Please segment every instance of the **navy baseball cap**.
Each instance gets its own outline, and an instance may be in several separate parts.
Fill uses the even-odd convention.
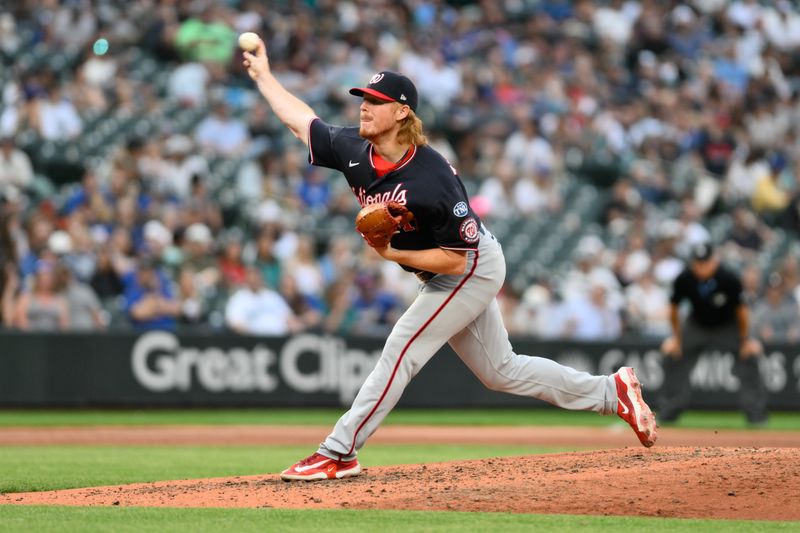
[[[357,96],[362,96],[368,94],[382,100],[389,101],[394,101],[408,106],[414,111],[416,111],[418,100],[418,96],[416,88],[409,78],[401,74],[391,71],[383,71],[374,75],[369,81],[366,87],[349,89],[350,94]]]

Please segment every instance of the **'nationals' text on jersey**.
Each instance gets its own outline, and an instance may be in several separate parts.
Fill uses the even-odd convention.
[[[475,250],[479,241],[480,220],[471,209],[465,189],[454,168],[438,153],[428,146],[410,147],[413,152],[405,163],[380,178],[373,167],[371,143],[359,136],[357,128],[347,128],[330,125],[316,117],[309,124],[309,160],[312,164],[334,169],[343,173],[361,206],[392,200],[404,205],[416,216],[411,227],[403,228],[390,242],[395,249],[420,250],[438,247],[454,250]]]

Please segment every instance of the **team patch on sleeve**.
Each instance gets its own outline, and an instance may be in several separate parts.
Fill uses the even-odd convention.
[[[461,223],[460,230],[460,236],[463,241],[469,244],[475,244],[479,239],[479,232],[477,223],[474,218],[467,218]]]
[[[454,215],[458,217],[465,217],[468,213],[468,207],[465,201],[460,201],[454,206],[453,211]]]

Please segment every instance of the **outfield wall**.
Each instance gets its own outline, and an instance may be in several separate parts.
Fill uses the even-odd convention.
[[[0,334],[0,406],[348,406],[380,355],[383,339],[345,338],[305,333],[287,338],[263,338],[228,335],[177,335],[167,332],[152,332],[141,334]],[[518,352],[552,358],[562,363],[587,372],[609,374],[622,365],[635,366],[649,396],[654,398],[663,384],[661,356],[654,341],[630,339],[612,343],[545,342],[519,339],[513,343]],[[406,391],[399,405],[411,407],[471,407],[545,405],[541,402],[486,390],[447,346],[425,366]],[[713,352],[704,354],[692,374],[693,406],[707,408],[737,408],[736,395],[740,382],[733,372],[734,354]],[[769,346],[761,364],[772,408],[800,409],[800,346]]]

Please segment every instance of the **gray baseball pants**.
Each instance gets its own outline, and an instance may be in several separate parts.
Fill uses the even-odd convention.
[[[338,420],[332,432],[320,446],[318,453],[334,459],[351,460],[399,400],[406,386],[438,350],[447,342],[482,383],[490,389],[540,399],[562,408],[574,410],[591,410],[603,414],[615,414],[617,406],[616,386],[613,376],[594,376],[559,364],[549,359],[517,354],[513,351],[495,298],[504,281],[506,268],[501,246],[492,235],[483,228],[478,250],[469,252],[466,273],[458,276],[437,275],[421,287],[420,294],[395,325],[387,340],[377,365],[363,384],[350,409]]]

